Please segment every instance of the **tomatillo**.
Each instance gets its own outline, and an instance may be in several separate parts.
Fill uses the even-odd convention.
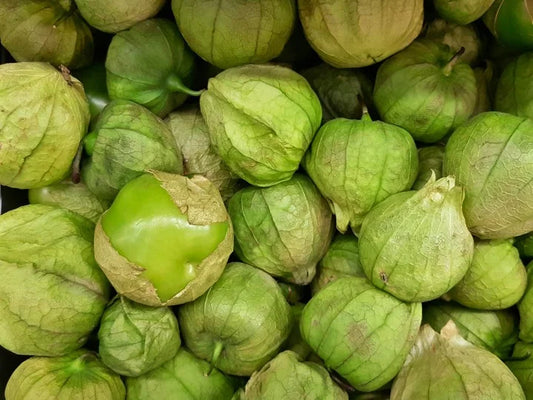
[[[119,293],[139,303],[154,306],[181,304],[196,299],[215,283],[221,274],[233,249],[233,231],[229,217],[219,192],[209,180],[199,175],[189,178],[179,175],[153,171],[134,179],[124,186],[109,209],[103,215],[97,225],[95,235],[95,258],[108,278]]]

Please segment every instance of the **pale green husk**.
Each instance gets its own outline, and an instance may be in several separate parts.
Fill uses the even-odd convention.
[[[272,358],[289,335],[291,326],[291,313],[290,308],[275,280],[263,271],[243,263],[231,263],[226,268],[219,280],[201,297],[194,301],[183,305],[178,310],[179,324],[185,344],[196,356],[208,361],[225,373],[242,376],[249,376]],[[217,357],[217,350],[221,351]]]
[[[160,18],[154,18],[139,23],[128,30],[117,33],[112,39],[108,49],[105,63],[107,90],[111,99],[122,99],[129,100],[144,106],[162,118],[185,102],[189,93],[193,93],[188,87],[192,82],[194,66],[194,54],[190,51],[173,21]]]
[[[127,378],[126,383],[128,396],[127,400],[161,400],[165,399],[186,400],[230,400],[234,391],[234,383],[217,369],[210,366],[208,362],[199,359],[182,347],[174,357],[159,367],[147,373],[136,378]]]
[[[99,30],[111,33],[121,31],[130,27],[139,22],[156,15],[165,3],[165,0],[115,0],[111,1],[105,0],[74,0],[82,16],[90,25]]]
[[[405,303],[376,288],[364,278],[354,277],[342,277],[324,288],[309,301],[303,311],[300,322],[300,328],[303,338],[323,361],[326,367],[334,370],[351,384],[356,390],[369,391],[378,389],[394,378],[400,369],[416,337],[422,317],[422,308],[420,303]]]
[[[519,381],[526,396],[526,400],[532,398],[533,394],[533,343],[518,342],[515,346],[513,351],[512,358],[505,363]]]
[[[503,239],[521,235],[533,231],[533,203],[531,199],[533,191],[533,138],[533,120],[498,112],[486,112],[478,115],[456,129],[446,145],[444,161],[444,173],[455,176],[458,185],[462,186],[466,193],[463,210],[468,227],[473,234],[483,239]]]
[[[108,208],[109,203],[103,200],[99,199],[89,190],[85,184],[81,182],[76,184],[70,180],[66,180],[58,183],[40,188],[32,189],[28,190],[28,196],[30,204],[43,204],[59,206],[79,214],[96,223],[101,214]]]
[[[450,321],[438,334],[428,325],[423,325],[416,341],[404,365],[392,385],[391,400],[446,400],[450,399],[459,400],[486,399],[497,400],[526,400],[524,394],[517,379],[500,359],[491,353],[468,342],[460,336],[454,323]]]
[[[172,311],[166,307],[152,307],[139,304],[119,296],[108,307],[103,314],[98,332],[99,346],[99,353],[103,363],[117,373],[123,376],[139,376],[158,367],[175,356],[181,344],[177,319]]]
[[[399,127],[379,121],[372,121],[367,113],[361,120],[351,120],[340,118],[329,121],[320,128],[303,160],[303,166],[324,197],[327,199],[336,218],[337,229],[343,233],[350,227],[354,232],[358,232],[363,219],[373,206],[393,194],[410,189],[416,177],[418,166],[418,160],[415,143],[407,131]]]
[[[405,301],[427,301],[437,298],[447,292],[461,280],[470,266],[474,250],[474,241],[466,225],[461,208],[464,196],[464,190],[456,185],[453,177],[447,176],[436,181],[432,178],[421,190],[405,192],[393,195],[373,208],[364,220],[361,230],[359,243],[360,259],[366,274],[373,284],[382,289]]]
[[[436,301],[424,304],[423,315],[424,322],[429,323],[435,331],[440,331],[446,324],[449,320],[453,320],[461,336],[471,343],[488,350],[502,359],[509,357],[511,353],[513,345],[518,341],[518,319],[516,313],[512,309],[494,311],[478,310],[467,308],[453,302]]]
[[[143,275],[144,269],[130,262],[116,251],[111,244],[99,221],[96,226],[94,240],[94,252],[96,260],[118,293],[142,304],[153,306],[165,306],[176,305],[192,301],[200,296],[215,283],[222,273],[229,257],[233,250],[233,231],[230,220],[222,200],[218,191],[209,180],[199,175],[189,178],[179,175],[155,171],[150,171],[152,175],[161,182],[161,186],[167,191],[181,212],[187,215],[188,223],[196,225],[208,225],[219,222],[228,222],[228,229],[226,235],[215,251],[203,260],[196,268],[196,278],[187,284],[185,288],[167,301],[162,303],[152,283]]]
[[[482,17],[489,8],[493,4],[494,0],[469,0],[463,1],[459,0],[433,0],[433,3],[440,16],[449,21],[462,25],[468,24]]]
[[[92,62],[94,50],[93,37],[89,27],[76,10],[73,0],[3,0],[0,4],[0,36],[2,44],[16,61],[33,61],[48,62],[56,66],[63,65],[70,68],[75,69],[88,65]]]
[[[431,179],[432,175],[434,175],[436,179],[440,179],[443,175],[442,168],[444,153],[444,146],[438,145],[433,146],[423,147],[418,150],[419,166],[418,175],[412,188],[417,190],[423,188]]]
[[[278,56],[287,42],[292,31],[296,17],[296,6],[294,0],[256,0],[252,1],[226,0],[214,3],[210,0],[172,0],[172,9],[178,26],[188,44],[194,52],[211,64],[223,69],[250,63],[264,63]]]
[[[62,180],[68,172],[78,149],[80,141],[86,133],[90,118],[89,107],[81,82],[70,76],[62,74],[48,63],[30,62],[0,64],[0,104],[0,181],[0,185],[26,189],[45,186]]]
[[[244,390],[240,395],[239,400],[264,400],[297,399],[304,398],[308,400],[348,400],[348,394],[334,383],[326,369],[313,362],[301,362],[293,351],[286,351],[279,354],[261,369],[255,372],[248,381]]]
[[[208,89],[201,94],[200,101],[201,112],[208,127],[211,140],[215,150],[233,172],[255,186],[269,186],[288,180],[298,168],[304,154],[321,122],[322,114],[319,100],[306,80],[300,75],[286,67],[271,65],[246,65],[239,67],[235,67],[222,72],[208,81]]]
[[[52,358],[44,357],[33,357],[21,363],[11,376],[6,386],[5,395],[6,400],[27,400],[31,399],[48,400],[124,400],[126,396],[125,387],[119,376],[102,364],[95,354],[86,350],[77,350],[65,356]]]
[[[450,47],[453,52],[458,52],[463,46],[466,50],[461,57],[462,61],[471,64],[475,64],[480,58],[482,51],[482,41],[474,25],[460,25],[441,19],[437,19],[428,24],[424,37],[437,41]]]
[[[0,345],[16,354],[52,356],[64,355],[83,346],[90,333],[97,325],[106,305],[109,293],[109,284],[95,262],[93,255],[93,236],[94,224],[80,215],[58,207],[45,205],[27,205],[8,212],[0,216],[0,266],[2,277],[0,283]]]
[[[533,52],[520,54],[521,55],[506,66],[499,80],[495,96],[495,109],[499,111],[505,112],[519,116],[526,117],[533,119],[533,88],[531,84],[531,78],[533,74]]]
[[[144,173],[148,169],[174,173],[182,173],[183,169],[181,156],[171,132],[163,121],[147,109],[135,103],[124,100],[115,100],[108,104],[101,113],[93,130],[97,136],[91,156],[87,159],[82,167],[82,175],[88,188],[100,198],[111,201],[125,184]]]
[[[423,22],[423,0],[408,1],[398,0],[389,0],[377,2],[373,0],[346,0],[334,1],[312,0],[298,0],[300,18],[308,42],[324,61],[337,68],[350,68],[367,66],[378,62],[401,50],[407,46],[417,37],[421,30]]]
[[[214,151],[209,135],[208,129],[197,105],[191,105],[193,106],[183,107],[169,115],[165,120],[171,131],[175,139],[183,159],[184,171],[184,175],[195,174],[199,174],[204,176],[211,181],[220,192],[223,199],[227,200],[241,188],[242,184],[237,175],[232,173],[221,158]]]
[[[533,342],[533,262],[530,262],[527,266],[528,280],[528,284],[525,292],[522,298],[518,304],[518,309],[520,317],[519,334],[520,339],[526,342]]]
[[[385,61],[380,67],[377,74],[374,89],[374,102],[382,119],[386,122],[400,126],[409,131],[415,140],[427,143],[435,143],[466,121],[473,114],[477,98],[477,86],[475,77],[471,67],[459,58],[451,62],[456,53],[447,46],[428,39],[419,39],[401,52]]]
[[[518,302],[526,290],[527,280],[527,272],[520,258],[519,253],[510,240],[493,240],[489,241],[477,241],[474,247],[474,252],[472,262],[467,272],[463,278],[448,294],[454,300],[467,307],[476,309],[497,310],[509,308]]]
[[[341,277],[348,276],[356,276],[366,278],[365,274],[359,259],[359,247],[357,238],[353,235],[349,234],[335,236],[326,253],[317,266],[317,272],[311,284],[311,289],[313,293],[317,293],[327,285]]]
[[[307,285],[314,278],[317,263],[326,252],[333,233],[332,214],[326,201],[320,194],[317,188],[306,175],[296,174],[289,180],[267,188],[248,187],[237,192],[228,202],[228,212],[231,218],[235,234],[235,251],[241,260],[284,280],[301,285]]]

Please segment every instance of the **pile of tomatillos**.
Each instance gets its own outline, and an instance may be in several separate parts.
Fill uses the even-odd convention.
[[[0,70],[0,185],[28,196],[28,202],[0,216],[0,347],[25,358],[12,373],[4,389],[6,400],[426,400],[533,400],[533,261],[533,190],[533,6],[530,0],[64,0],[1,0],[0,5],[0,38],[3,48]]]

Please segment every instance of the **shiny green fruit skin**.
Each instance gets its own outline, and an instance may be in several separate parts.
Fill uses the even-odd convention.
[[[416,41],[406,49],[385,61],[379,68],[374,88],[374,102],[382,119],[386,122],[400,126],[408,131],[415,140],[426,143],[435,143],[466,121],[473,114],[477,98],[477,84],[472,68],[458,59],[453,62],[454,52],[447,46],[424,38]]]
[[[102,216],[99,224],[113,249],[130,263],[142,269],[142,276],[153,284],[159,298],[163,304],[172,299],[197,278],[199,265],[214,252],[230,231],[228,221],[206,224],[191,224],[189,215],[178,207],[170,193],[157,177],[151,174],[144,174],[128,183],[119,193],[111,206]],[[133,300],[143,302],[141,298],[133,297]],[[135,294],[129,293],[129,297]]]
[[[504,239],[521,235],[533,231],[533,205],[530,200],[533,192],[533,182],[531,178],[533,171],[533,120],[498,112],[486,112],[476,116],[454,131],[446,145],[443,168],[445,174],[455,176],[458,185],[462,186],[465,191],[463,210],[469,230],[476,236],[482,239]]]
[[[253,1],[225,0],[219,2],[216,7],[211,0],[172,0],[172,10],[179,28],[191,49],[203,59],[219,68],[224,69],[251,63],[257,64],[266,63],[280,54],[292,31],[296,17],[296,7],[295,0],[257,0]]]
[[[101,62],[98,62],[84,68],[78,69],[72,73],[80,80],[83,85],[89,104],[92,122],[96,121],[99,115],[105,107],[111,101],[107,89],[105,64]]]
[[[372,391],[380,388],[394,378],[400,369],[416,337],[422,317],[422,308],[420,303],[405,303],[376,288],[364,278],[352,277],[343,277],[329,285],[312,297],[305,307],[300,320],[300,328],[302,336],[318,356],[323,360],[326,367],[334,370],[345,379],[356,389],[362,391]]]

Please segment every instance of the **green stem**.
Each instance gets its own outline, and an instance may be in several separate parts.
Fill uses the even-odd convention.
[[[362,111],[361,121],[372,121],[371,117],[369,113],[368,108],[366,104],[362,95],[360,94],[359,93],[358,98],[361,105]]]
[[[179,92],[187,94],[193,96],[200,96],[201,94],[204,90],[196,91],[190,89],[186,86],[184,85],[182,81],[177,75],[173,74],[168,77],[166,83],[167,84],[167,88],[175,92]]]
[[[446,76],[450,75],[453,68],[457,63],[459,60],[460,56],[464,54],[465,52],[465,48],[461,47],[453,56],[443,68],[443,71]]]
[[[219,357],[220,357],[222,350],[223,352],[224,344],[221,342],[217,341],[214,348],[210,364],[210,368],[207,373],[207,376],[209,376],[215,367]]]

